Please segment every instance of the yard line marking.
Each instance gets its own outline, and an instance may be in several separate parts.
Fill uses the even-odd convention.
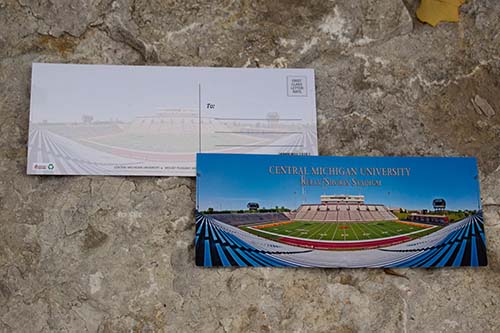
[[[356,237],[357,240],[359,240],[359,236],[358,238],[357,234],[354,229],[356,229],[354,227],[354,223],[353,226],[350,227],[350,230],[351,228],[353,232],[355,237]]]
[[[330,240],[334,240],[335,238],[335,236],[337,232],[339,223],[335,223],[336,226],[334,232],[332,236],[332,239]]]
[[[378,229],[372,226],[370,222],[369,224],[365,224],[365,227],[377,235],[377,239],[378,238],[381,236],[382,236],[378,230]]]
[[[314,235],[321,231],[322,231],[325,226],[328,228],[328,225],[327,225],[323,223],[318,223],[321,224],[321,227],[309,236],[311,237],[309,238],[313,238]]]
[[[329,230],[331,229],[329,228],[334,229],[335,225],[335,223],[327,223],[329,226],[327,230],[327,234],[330,234],[331,231]],[[332,236],[333,238],[333,234],[332,232]],[[333,231],[335,230],[331,230]]]

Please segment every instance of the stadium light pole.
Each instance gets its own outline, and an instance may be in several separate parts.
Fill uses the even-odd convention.
[[[304,187],[302,183],[301,184],[301,204],[305,203],[304,202]]]

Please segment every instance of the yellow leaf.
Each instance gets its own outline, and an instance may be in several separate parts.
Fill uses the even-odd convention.
[[[420,6],[417,10],[416,14],[418,19],[423,22],[435,26],[440,22],[458,22],[459,18],[459,7],[463,4],[464,0],[421,0]]]

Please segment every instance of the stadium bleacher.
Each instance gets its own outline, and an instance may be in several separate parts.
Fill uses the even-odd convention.
[[[238,226],[255,224],[266,223],[278,222],[291,221],[285,214],[281,213],[231,213],[227,214],[213,214],[207,215],[217,220],[233,226]]]
[[[373,205],[369,205],[369,210],[371,215],[374,221],[375,220],[383,220],[384,218],[382,214],[378,211],[378,207],[380,206]]]
[[[349,205],[349,216],[351,221],[362,221],[361,216],[359,212],[359,205]]]
[[[307,214],[309,206],[309,205],[301,205],[297,211],[296,218],[300,220],[305,218],[303,217]]]
[[[325,219],[325,221],[332,222],[336,222],[338,217],[337,205],[328,205],[327,208],[327,215]]]
[[[338,205],[337,210],[338,208],[338,221],[349,221],[349,214],[347,208],[348,210],[348,205]]]
[[[429,235],[400,244],[375,250],[359,251],[344,251],[336,253],[332,251],[321,251],[289,245],[260,237],[212,219],[210,215],[196,215],[196,231],[195,242],[196,262],[197,266],[276,266],[280,267],[297,266],[311,267],[320,265],[324,267],[414,267],[484,266],[487,262],[483,219],[482,212],[478,214],[471,216],[443,228]]]
[[[315,220],[315,216],[318,210],[317,207],[313,206],[312,206],[308,208],[308,210],[304,216],[305,221],[306,220],[311,220],[309,221]]]
[[[320,208],[319,209],[316,214],[315,219],[317,221],[324,221],[326,219],[327,215],[327,207],[326,205],[322,205],[318,207]]]
[[[390,211],[384,206],[380,206],[379,212],[381,213],[384,219],[389,220],[393,220],[398,218]]]
[[[347,204],[303,204],[297,210],[294,220],[303,221],[334,222],[362,222],[385,221],[394,221],[398,218],[383,205]]]

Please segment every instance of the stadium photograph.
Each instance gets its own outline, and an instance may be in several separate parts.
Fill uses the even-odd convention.
[[[323,157],[296,156],[197,154],[196,264],[202,266],[349,267],[416,267],[483,266],[487,264],[484,231],[480,201],[476,162],[474,158]]]

